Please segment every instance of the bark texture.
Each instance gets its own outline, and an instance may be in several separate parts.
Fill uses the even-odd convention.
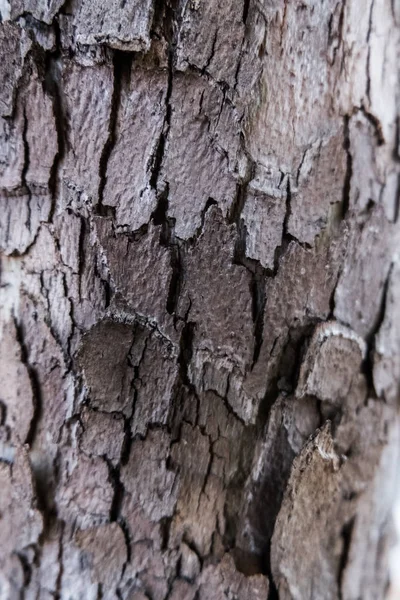
[[[388,582],[387,561],[399,449],[398,400],[400,374],[399,61],[400,4],[390,0],[3,0],[0,4],[0,312],[0,600],[250,600],[376,600],[384,597]]]

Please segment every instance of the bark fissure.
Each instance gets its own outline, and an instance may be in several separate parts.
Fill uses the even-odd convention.
[[[49,188],[53,201],[49,220],[51,221],[55,207],[59,183],[58,179],[59,173],[59,166],[65,155],[68,143],[67,136],[67,120],[63,103],[63,93],[61,79],[60,68],[62,60],[61,39],[61,33],[57,18],[54,22],[55,46],[55,50],[51,52],[47,52],[45,58],[45,67],[44,88],[52,99],[52,105],[57,135],[57,151],[51,168],[49,180]]]
[[[104,191],[107,180],[107,169],[110,156],[115,144],[116,138],[116,130],[121,99],[122,86],[125,85],[129,86],[130,75],[132,66],[133,58],[131,54],[120,51],[115,51],[113,58],[113,87],[107,140],[104,146],[100,157],[99,168],[99,175],[100,179],[96,207],[96,214],[103,216],[107,216],[111,210],[111,214],[113,214],[112,208],[104,205]]]
[[[339,596],[340,600],[342,600],[343,596],[342,586],[343,582],[343,577],[348,561],[352,535],[355,523],[355,519],[353,518],[347,523],[343,527],[341,533],[343,548],[340,556],[340,560],[338,574],[338,582]]]
[[[32,447],[42,412],[42,405],[41,384],[36,368],[29,362],[29,351],[24,336],[23,327],[14,316],[14,323],[16,334],[16,338],[20,347],[22,363],[26,366],[28,373],[33,396],[33,413],[28,432],[24,442]]]
[[[346,169],[344,182],[343,186],[342,205],[342,218],[345,218],[350,206],[350,190],[352,175],[352,163],[351,144],[350,140],[349,127],[350,119],[347,115],[344,118],[344,148],[346,152]]]

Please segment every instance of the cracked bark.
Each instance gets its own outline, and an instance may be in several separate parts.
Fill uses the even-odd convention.
[[[346,0],[271,1],[129,0],[104,3],[81,0],[12,0],[1,3],[0,53],[0,600],[26,599],[97,600],[319,599],[346,600],[384,598],[387,590],[392,510],[400,450],[398,411],[400,367],[399,172],[399,89],[397,75],[400,14],[391,0]]]

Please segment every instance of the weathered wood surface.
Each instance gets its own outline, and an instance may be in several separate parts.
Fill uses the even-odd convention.
[[[390,0],[166,0],[67,0],[2,0],[0,34],[0,598],[32,600],[208,600],[213,599],[376,600],[385,596],[399,448],[398,401],[400,370],[399,176],[400,170],[398,77],[400,5]]]

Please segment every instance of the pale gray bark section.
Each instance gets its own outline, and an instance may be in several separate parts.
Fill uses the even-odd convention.
[[[400,451],[398,408],[400,365],[399,179],[400,175],[398,59],[400,30],[400,8],[389,0],[225,0],[134,0],[103,2],[84,0],[0,1],[0,324],[0,600],[226,600],[360,600],[383,599],[388,585],[387,558],[393,530],[391,520]]]

